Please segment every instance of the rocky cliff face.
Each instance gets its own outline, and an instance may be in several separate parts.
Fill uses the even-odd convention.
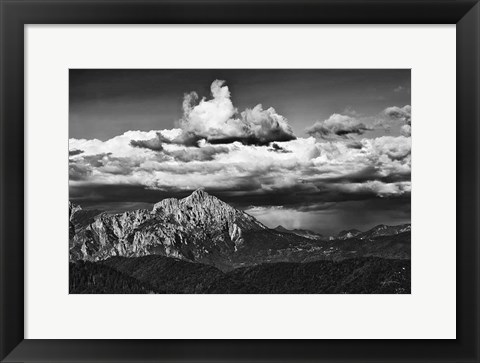
[[[69,210],[69,238],[70,242],[72,241],[76,233],[75,222],[74,224],[73,218],[74,214],[78,211],[82,209],[80,208],[82,207],[75,205],[69,201],[69,206],[68,204]]]
[[[270,230],[250,215],[236,209],[201,190],[197,190],[189,196],[180,200],[172,198],[163,200],[155,205],[152,210],[139,210],[112,215],[103,213],[95,217],[91,223],[84,226],[76,226],[76,231],[70,251],[71,260],[79,259],[93,261],[102,260],[112,256],[135,257],[156,254],[187,260],[208,263],[216,265],[231,264],[235,257],[235,253],[240,252],[250,240],[244,235],[262,231],[268,232]],[[78,211],[73,205],[70,209],[72,218],[72,211]]]
[[[74,214],[83,209],[80,206],[76,205],[69,201],[69,220],[72,221],[73,217]]]

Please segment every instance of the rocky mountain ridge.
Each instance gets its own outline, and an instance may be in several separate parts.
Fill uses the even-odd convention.
[[[367,232],[361,232],[350,238],[348,233],[332,241],[328,241],[322,236],[310,231],[278,229],[270,229],[248,214],[235,208],[202,190],[197,190],[187,197],[182,199],[169,198],[156,203],[152,210],[141,209],[117,214],[111,214],[90,210],[84,210],[69,202],[70,240],[70,260],[101,261],[115,256],[130,257],[139,257],[151,255],[158,255],[211,265],[225,271],[233,268],[256,265],[260,263],[289,262],[304,262],[325,259],[339,260],[359,256],[377,256],[389,258],[410,258],[410,242],[409,225],[399,229],[395,226],[378,226]]]
[[[348,230],[340,232],[337,236],[337,239],[344,240],[353,238],[357,238],[363,240],[367,240],[383,236],[391,236],[411,231],[411,224],[406,224],[389,226],[382,224],[376,226],[365,232],[360,231],[356,229]]]
[[[279,224],[274,230],[284,233],[289,233],[298,235],[307,238],[315,240],[346,240],[356,238],[363,240],[367,240],[378,237],[385,236],[392,236],[397,234],[411,231],[411,224],[389,225],[380,224],[364,232],[357,229],[343,230],[335,236],[326,237],[319,233],[304,229],[288,229]]]
[[[182,199],[169,198],[156,203],[152,210],[138,210],[112,215],[104,213],[95,216],[91,222],[85,225],[75,223],[76,217],[81,209],[73,205],[69,206],[70,220],[74,227],[75,232],[70,241],[70,260],[98,261],[114,256],[136,257],[157,254],[186,260],[206,263],[221,267],[233,265],[242,255],[243,250],[252,250],[252,245],[257,243],[265,249],[282,235],[269,229],[253,217],[242,211],[236,209],[201,190],[197,190],[187,197]],[[283,238],[289,244],[293,238]],[[297,237],[296,242],[304,239]]]

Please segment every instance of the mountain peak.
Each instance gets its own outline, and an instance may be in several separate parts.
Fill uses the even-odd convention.
[[[208,204],[208,206],[213,209],[222,207],[225,208],[233,208],[214,196],[210,195],[202,189],[197,189],[188,196],[181,199],[171,198],[167,198],[162,200],[154,205],[153,210],[154,212],[160,209],[180,209],[184,206],[194,206],[197,208],[206,208]]]
[[[211,197],[210,195],[201,188],[198,189],[197,188],[194,192],[193,191],[189,197],[201,200],[206,198]]]
[[[197,189],[188,196],[182,199],[182,203],[192,204],[196,204],[204,206],[209,205],[213,208],[221,208],[233,209],[231,206],[218,198],[206,192],[202,189]]]
[[[242,211],[238,210],[214,196],[208,194],[203,189],[199,189],[183,199],[167,198],[155,204],[152,211],[138,210],[124,213],[120,215],[104,215],[92,223],[85,230],[81,242],[77,236],[78,243],[76,250],[72,252],[75,258],[95,260],[117,255],[122,256],[141,256],[151,254],[161,254],[172,257],[194,261],[217,261],[220,265],[231,261],[232,254],[244,248],[245,243],[252,240],[251,235],[260,232],[267,233],[261,238],[278,238],[278,236],[268,234],[268,229],[253,217]],[[96,248],[83,247],[90,243],[88,237],[91,232],[95,237]]]

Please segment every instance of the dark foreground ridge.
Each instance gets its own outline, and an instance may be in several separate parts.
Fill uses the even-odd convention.
[[[302,263],[290,262],[269,263],[239,268],[226,272],[205,264],[184,261],[174,258],[156,255],[140,257],[114,257],[98,262],[80,261],[70,262],[70,293],[98,294],[102,293],[129,294],[158,293],[183,294],[195,293],[212,294],[253,294],[343,294],[410,294],[410,260],[397,260],[373,257],[345,259],[340,261],[326,260]]]

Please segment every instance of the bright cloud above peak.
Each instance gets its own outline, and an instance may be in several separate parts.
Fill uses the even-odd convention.
[[[237,141],[247,145],[266,145],[275,141],[288,141],[296,138],[286,118],[276,112],[273,107],[264,110],[261,103],[240,113],[232,103],[230,91],[224,80],[215,80],[211,85],[211,99],[203,98],[198,102],[198,94],[194,92],[185,94],[182,105],[183,109],[183,118],[178,122],[181,132],[177,137],[170,141],[163,139],[161,135],[157,135],[154,140],[147,142],[139,142],[133,140],[132,145],[138,147],[144,147],[158,150],[163,143],[171,143],[189,146],[197,146],[200,140],[205,140],[212,144],[227,144]]]

